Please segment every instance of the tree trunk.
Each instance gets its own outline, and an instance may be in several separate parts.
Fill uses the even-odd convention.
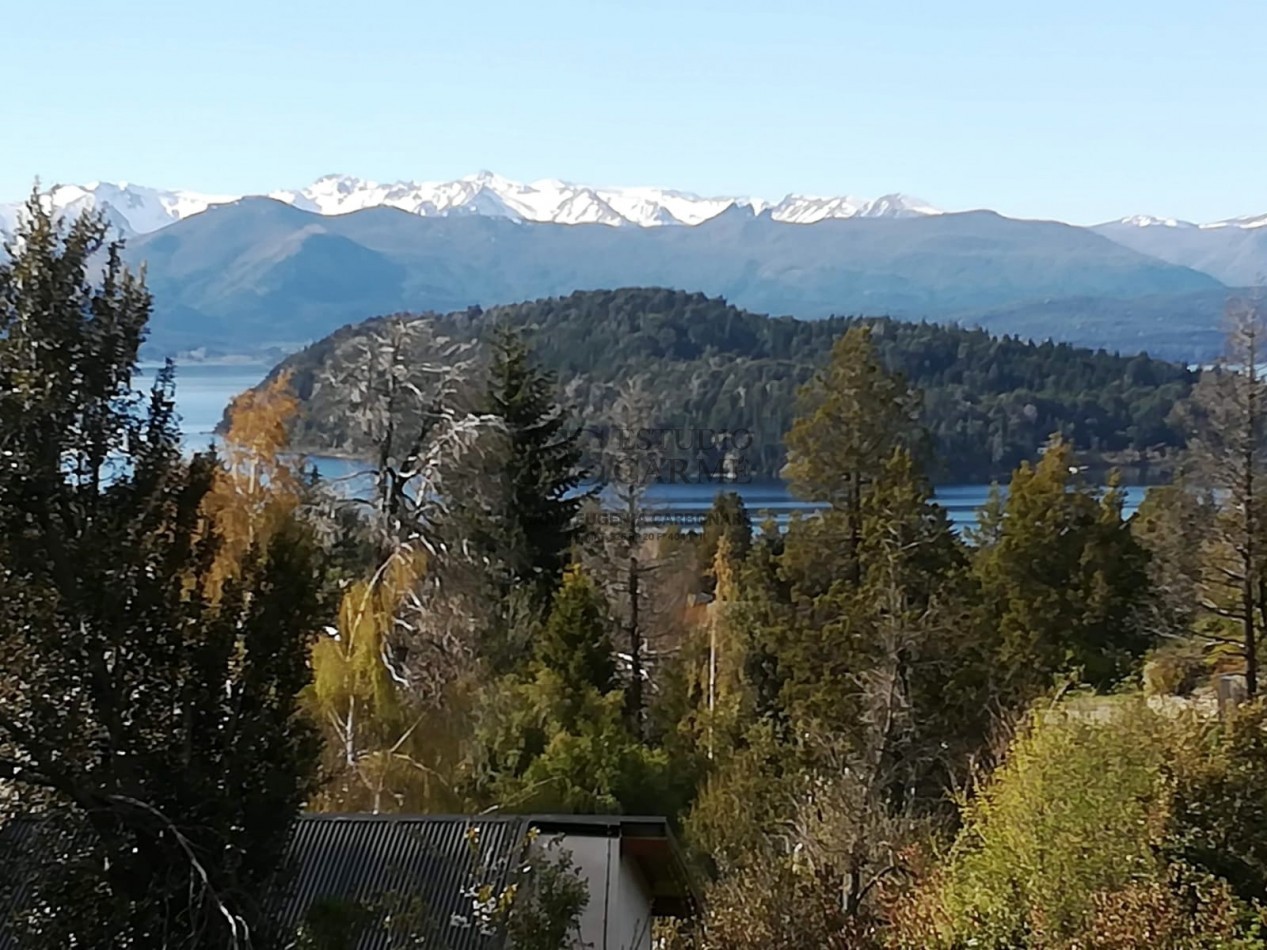
[[[861,580],[861,569],[859,552],[861,547],[861,518],[862,504],[861,481],[860,473],[856,471],[850,475],[849,509],[849,577],[853,585],[857,586]]]
[[[1247,576],[1244,583],[1243,603],[1244,617],[1244,644],[1246,689],[1247,697],[1251,700],[1255,698],[1257,690],[1257,668],[1256,645],[1254,580],[1251,576]]]
[[[630,667],[631,679],[628,696],[629,713],[634,732],[640,740],[643,736],[643,684],[642,639],[639,612],[639,570],[636,556],[631,555],[629,559],[628,575],[629,603],[629,618],[628,637],[630,653]]]

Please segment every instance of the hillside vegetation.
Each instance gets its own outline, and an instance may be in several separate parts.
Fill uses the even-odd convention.
[[[745,470],[754,478],[774,478],[784,463],[783,437],[796,413],[795,391],[822,365],[834,340],[859,319],[836,318],[814,321],[767,317],[741,310],[720,299],[664,289],[628,288],[589,292],[481,310],[376,319],[342,329],[283,361],[272,373],[288,372],[303,404],[294,435],[298,445],[313,453],[361,454],[367,448],[347,426],[338,389],[313,390],[320,374],[337,370],[385,319],[430,320],[441,335],[460,340],[477,340],[502,323],[526,331],[543,366],[558,374],[564,400],[587,430],[607,426],[620,386],[640,380],[656,408],[646,427],[752,433],[752,445],[744,453]],[[884,362],[923,392],[922,417],[933,438],[939,481],[971,481],[1004,477],[1023,459],[1032,458],[1047,437],[1059,431],[1093,468],[1120,465],[1128,477],[1146,481],[1164,476],[1183,437],[1169,418],[1173,407],[1188,394],[1195,374],[1178,365],[1141,355],[1123,356],[1050,342],[1039,344],[957,327],[873,319],[873,341]]]

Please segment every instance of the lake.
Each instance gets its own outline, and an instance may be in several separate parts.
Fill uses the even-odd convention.
[[[213,440],[214,430],[231,398],[261,381],[271,367],[262,365],[225,365],[188,364],[177,367],[176,402],[187,447],[192,449],[204,447]],[[692,523],[707,511],[719,490],[737,491],[757,522],[767,513],[782,526],[793,512],[809,510],[813,507],[793,497],[782,482],[736,483],[723,485],[706,483],[652,485],[647,499],[659,518]],[[975,524],[977,511],[987,498],[990,485],[938,485],[935,496],[957,526],[966,527]],[[359,471],[358,464],[349,460],[317,457],[312,459],[318,471],[326,478],[344,477]],[[1133,514],[1146,492],[1143,487],[1127,487],[1126,492],[1126,511]],[[156,367],[144,366],[142,376],[152,374]]]

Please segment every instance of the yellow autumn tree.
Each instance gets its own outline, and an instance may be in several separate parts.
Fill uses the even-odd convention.
[[[451,725],[461,717],[440,712],[445,703],[456,705],[456,697],[424,697],[391,662],[391,638],[427,570],[425,554],[400,545],[367,578],[344,589],[335,624],[313,645],[311,660],[314,677],[303,698],[308,712],[322,728],[324,740],[322,789],[310,806],[326,810],[423,811],[456,806],[438,764],[457,758],[451,751],[460,740]],[[219,448],[221,464],[204,506],[208,527],[214,528],[220,541],[206,594],[214,600],[254,549],[266,547],[273,534],[296,514],[304,495],[302,461],[289,451],[289,427],[300,406],[286,373],[235,398],[228,410],[229,425]]]
[[[741,597],[736,571],[736,555],[730,538],[724,534],[719,537],[713,564],[713,574],[716,579],[715,598],[710,607],[710,639],[708,675],[709,691],[708,738],[710,758],[723,736],[735,728],[740,718],[743,699],[743,670],[745,651],[737,626],[735,612]]]
[[[301,460],[289,455],[289,426],[300,405],[291,389],[289,373],[283,373],[265,385],[236,396],[228,410],[229,427],[219,446],[220,464],[213,487],[204,504],[204,510],[219,539],[216,563],[210,575],[208,596],[217,599],[225,582],[234,577],[247,554],[255,546],[265,547],[278,528],[293,517],[301,499]]]
[[[323,787],[312,807],[325,811],[426,812],[461,807],[448,779],[461,742],[457,695],[446,694],[443,702],[429,701],[418,693],[392,661],[390,635],[426,567],[425,555],[402,548],[383,563],[373,577],[353,584],[344,592],[336,626],[313,647],[314,680],[307,697],[310,710],[318,717],[327,735]]]
[[[736,558],[730,538],[723,533],[719,538],[711,566],[712,576],[716,578],[714,597],[688,635],[684,656],[686,665],[688,710],[679,727],[701,748],[709,759],[723,755],[731,748],[742,715],[744,648],[735,612],[741,597],[736,573]]]

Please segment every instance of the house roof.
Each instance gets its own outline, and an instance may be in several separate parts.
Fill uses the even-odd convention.
[[[421,922],[450,950],[493,950],[503,945],[498,935],[480,925],[472,890],[487,884],[496,895],[509,883],[511,871],[522,858],[522,847],[530,828],[549,838],[559,835],[619,838],[621,852],[636,862],[651,891],[653,916],[692,916],[698,902],[681,854],[663,817],[540,815],[510,816],[311,814],[297,819],[290,847],[291,867],[284,886],[279,886],[272,898],[278,922],[290,929],[320,914],[332,922],[360,907],[377,926],[366,927],[357,950],[377,950],[391,946],[391,926],[417,927]],[[21,818],[0,827],[0,852],[7,855],[38,848],[39,821]],[[0,950],[9,950],[2,923],[27,897],[19,879],[17,889],[0,887]]]

